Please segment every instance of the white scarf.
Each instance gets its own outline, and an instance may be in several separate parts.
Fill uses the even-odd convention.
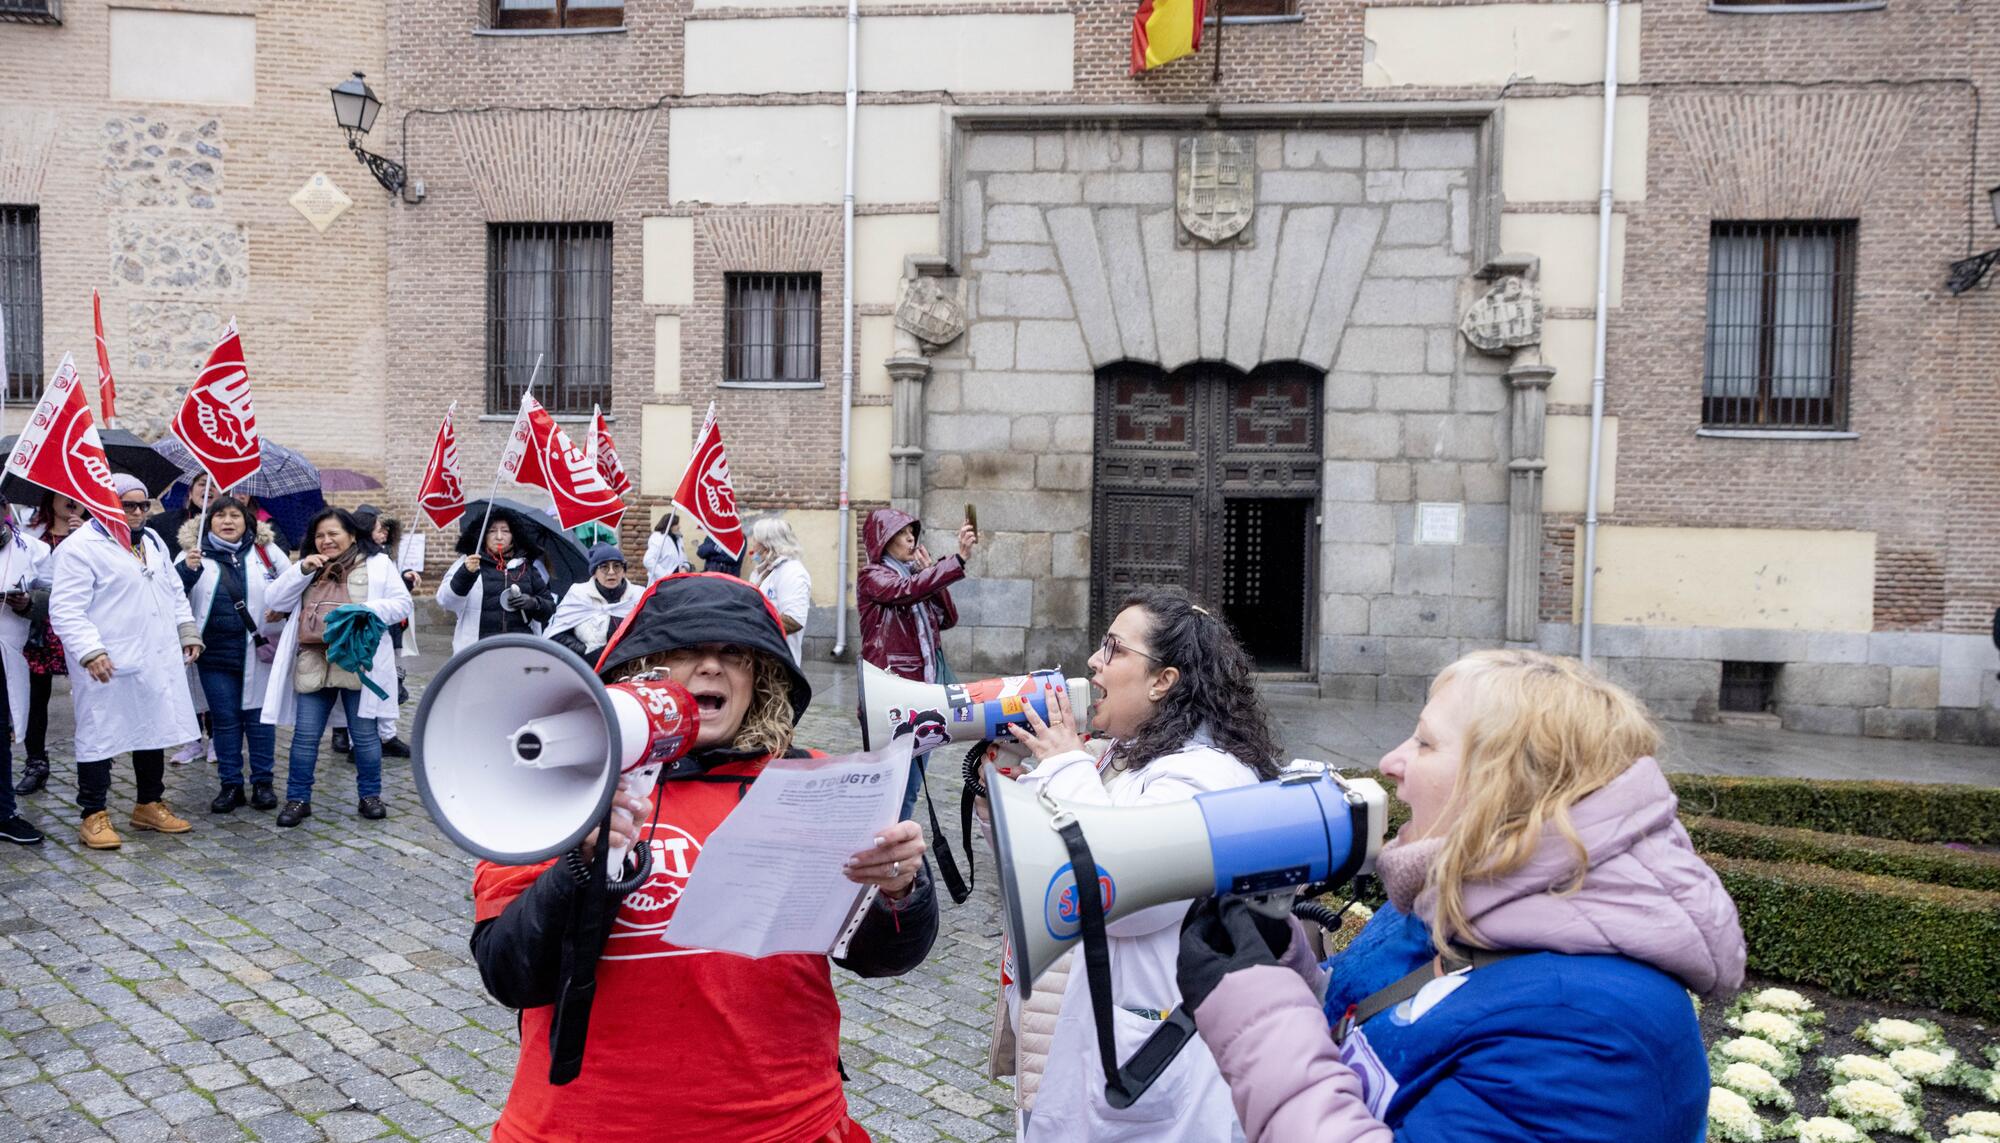
[[[604,599],[594,577],[571,587],[542,633],[546,637],[552,637],[565,631],[575,630],[578,637],[586,647],[596,647],[608,642],[614,619],[621,620],[628,615],[642,594],[628,580],[618,601],[611,602]]]

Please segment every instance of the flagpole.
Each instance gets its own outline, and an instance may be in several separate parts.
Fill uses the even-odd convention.
[[[475,538],[475,556],[483,555],[484,536],[488,526],[493,508],[493,501],[497,494],[502,477],[501,469],[496,465],[496,473],[492,488],[487,499],[487,505],[480,528]],[[522,402],[524,406],[532,392],[532,388],[539,374],[544,354],[538,353],[529,381],[524,389]]]
[[[1225,0],[1216,0],[1216,45],[1212,83],[1219,83],[1221,78],[1221,72],[1224,20],[1224,6]]]

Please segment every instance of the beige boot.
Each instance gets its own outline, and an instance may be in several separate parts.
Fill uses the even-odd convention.
[[[81,843],[90,849],[99,850],[112,850],[120,848],[122,840],[111,825],[107,811],[100,810],[90,814],[83,819],[79,834]]]
[[[171,834],[185,833],[192,829],[190,822],[175,815],[164,801],[135,805],[130,823],[134,829],[151,830]]]

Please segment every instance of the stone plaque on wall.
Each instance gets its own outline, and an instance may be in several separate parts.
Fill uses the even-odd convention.
[[[894,319],[897,326],[933,348],[942,347],[957,339],[965,330],[966,320],[964,307],[955,296],[947,293],[934,278],[926,274],[904,279]]]
[[[321,233],[352,205],[352,200],[322,172],[312,176],[288,201]]]
[[[1252,140],[1243,136],[1209,132],[1180,139],[1176,168],[1176,213],[1185,234],[1202,243],[1219,244],[1240,236],[1252,218],[1255,205],[1255,150]]]
[[[1474,347],[1487,354],[1506,354],[1511,350],[1541,343],[1542,312],[1538,288],[1532,280],[1516,275],[1509,275],[1494,283],[1466,313],[1461,325],[1461,332]]]

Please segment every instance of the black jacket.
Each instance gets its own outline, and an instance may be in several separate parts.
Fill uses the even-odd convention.
[[[503,569],[492,564],[490,557],[483,557],[479,571],[475,573],[466,569],[462,560],[453,565],[451,590],[462,596],[470,592],[476,574],[481,585],[481,607],[478,632],[480,638],[506,633],[531,633],[530,623],[545,623],[555,612],[556,600],[546,581],[530,560],[525,561],[516,569]],[[510,612],[501,607],[501,597],[509,585],[519,585],[529,598],[523,610]]]

